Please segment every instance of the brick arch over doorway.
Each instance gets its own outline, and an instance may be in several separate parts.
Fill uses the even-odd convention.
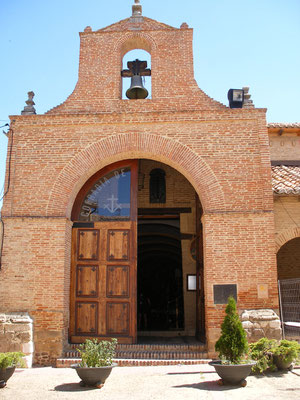
[[[289,241],[295,238],[300,237],[300,227],[294,227],[296,228],[292,228],[281,231],[277,236],[275,240],[276,250],[277,253],[283,245]]]
[[[76,155],[65,167],[58,176],[55,183],[52,188],[49,198],[47,210],[47,215],[57,215],[57,210],[64,210],[63,215],[70,217],[72,206],[77,194],[80,189],[90,176],[105,166],[117,161],[124,159],[145,158],[153,159],[167,164],[181,172],[190,182],[194,187],[200,198],[204,211],[219,210],[225,208],[225,197],[220,184],[211,168],[201,157],[193,152],[190,148],[179,142],[159,135],[139,133],[130,133],[111,136],[89,146]]]

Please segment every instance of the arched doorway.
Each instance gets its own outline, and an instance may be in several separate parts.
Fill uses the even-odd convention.
[[[200,249],[202,240],[199,202],[194,189],[184,176],[168,165],[153,160],[142,159],[123,161],[107,166],[89,179],[80,191],[74,204],[72,215],[73,220],[70,336],[71,342],[81,342],[87,337],[118,337],[119,343],[135,343],[138,336],[204,336],[203,258]]]
[[[299,339],[300,308],[300,237],[295,237],[282,245],[277,254],[277,269],[279,285],[279,289],[281,309],[281,317],[284,322],[283,326],[284,332],[284,338],[293,339]]]
[[[296,278],[300,278],[300,237],[297,237],[290,240],[283,245],[279,250],[277,254],[277,264],[278,278],[279,280]]]

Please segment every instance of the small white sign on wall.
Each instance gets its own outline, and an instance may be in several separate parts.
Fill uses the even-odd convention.
[[[188,274],[187,277],[187,291],[196,291],[196,275],[194,274]],[[200,288],[201,280],[199,275],[199,290]]]

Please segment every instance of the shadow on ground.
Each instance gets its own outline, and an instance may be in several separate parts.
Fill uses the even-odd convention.
[[[281,371],[266,372],[262,373],[251,373],[250,377],[251,376],[255,377],[256,379],[269,378],[283,378],[290,372],[288,371],[283,370]]]
[[[200,390],[211,391],[220,391],[218,392],[232,390],[241,388],[241,386],[239,385],[220,385],[218,384],[218,380],[213,380],[215,381],[207,381],[198,383],[173,386],[175,388],[191,388]]]
[[[83,387],[78,383],[66,383],[56,386],[54,389],[54,391],[67,392],[75,392],[88,391],[98,389],[94,387]]]
[[[183,375],[200,374],[209,374],[214,373],[214,374],[217,372],[213,371],[193,371],[191,372],[175,372],[167,373],[167,375]]]

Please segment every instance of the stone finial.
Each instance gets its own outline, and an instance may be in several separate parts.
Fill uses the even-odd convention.
[[[135,16],[141,16],[142,14],[142,7],[140,3],[140,0],[134,0],[135,2],[135,3],[132,7],[132,14],[133,18]]]
[[[245,87],[241,88],[244,90],[244,99],[243,108],[254,108],[254,106],[253,101],[249,98],[252,96],[248,93],[249,91],[249,87]]]
[[[143,21],[142,12],[142,5],[140,4],[140,0],[134,0],[135,3],[132,6],[132,11],[131,22],[136,23],[142,22]]]
[[[183,22],[180,27],[180,29],[188,29],[189,27],[187,23],[185,22]]]
[[[24,107],[23,111],[21,111],[21,115],[29,115],[36,114],[36,111],[34,107],[35,104],[33,100],[34,94],[34,93],[35,92],[32,91],[28,92],[28,100],[26,102],[27,106]]]

